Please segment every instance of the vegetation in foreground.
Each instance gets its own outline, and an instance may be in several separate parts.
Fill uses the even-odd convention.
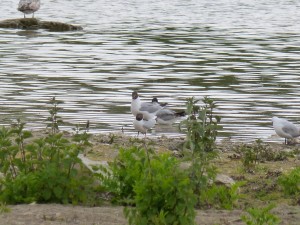
[[[182,158],[176,158],[170,152],[157,153],[147,140],[131,139],[129,147],[119,149],[119,153],[109,167],[94,168],[101,173],[90,173],[78,158],[78,154],[90,151],[91,145],[87,127],[81,129],[77,126],[74,130],[73,138],[65,137],[64,133],[59,131],[59,125],[63,122],[58,114],[60,102],[54,98],[50,100],[49,116],[47,126],[50,132],[43,138],[33,138],[31,132],[24,130],[25,124],[18,120],[11,128],[2,127],[0,131],[0,171],[2,175],[0,187],[1,212],[7,212],[6,204],[28,203],[32,202],[45,203],[50,202],[92,205],[100,205],[103,199],[126,206],[124,212],[130,224],[193,224],[195,216],[195,209],[200,208],[233,209],[238,208],[245,209],[248,213],[241,217],[246,224],[278,224],[279,219],[269,211],[277,204],[284,203],[295,205],[300,203],[299,191],[300,177],[299,165],[288,171],[281,171],[271,166],[291,159],[294,155],[299,154],[299,150],[295,149],[289,153],[275,151],[259,140],[253,145],[238,145],[232,149],[225,159],[215,142],[221,126],[219,125],[221,118],[215,115],[215,104],[210,98],[203,98],[203,106],[198,106],[199,101],[192,98],[187,100],[187,119],[180,124],[180,128],[186,133],[186,139],[180,150]],[[215,177],[221,169],[238,182],[228,187],[217,183]],[[183,162],[190,162],[188,168],[182,169]],[[114,143],[115,136],[111,135],[109,140],[110,144]],[[261,206],[267,210],[261,211]],[[271,208],[268,203],[273,203]]]

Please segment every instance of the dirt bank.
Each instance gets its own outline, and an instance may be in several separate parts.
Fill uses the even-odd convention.
[[[108,225],[117,225],[128,224],[123,214],[123,207],[117,206],[112,206],[107,203],[100,207],[91,207],[51,204],[36,204],[7,206],[11,212],[4,213],[0,213],[0,225],[72,225],[95,225],[99,224]],[[299,156],[288,158],[282,161],[261,162],[261,168],[257,173],[251,174],[241,172],[241,161],[236,158],[237,154],[234,148],[237,148],[242,143],[233,143],[229,140],[225,140],[217,146],[220,153],[218,159],[214,162],[221,172],[237,180],[247,180],[249,185],[242,190],[247,197],[243,198],[237,208],[244,209],[245,205],[257,207],[264,205],[268,205],[272,199],[267,199],[264,201],[255,198],[255,193],[271,187],[260,181],[274,176],[274,180],[277,175],[290,170],[295,167],[300,165],[300,161]],[[107,135],[94,135],[91,140],[94,146],[87,151],[86,155],[90,160],[107,161],[112,161],[118,153],[118,148],[131,146],[133,143],[141,146],[145,145],[143,140],[121,134],[111,134]],[[196,223],[200,225],[207,224],[244,224],[241,220],[241,215],[245,213],[243,210],[234,210],[230,211],[211,209],[209,210],[197,210]],[[271,211],[281,218],[281,224],[298,225],[300,220],[300,206],[291,199],[285,199],[283,196],[276,200],[276,208]],[[150,138],[146,140],[147,146],[150,146],[158,152],[165,151],[171,151],[176,156],[180,155],[185,138],[172,138],[160,137],[154,139]],[[287,146],[275,143],[266,145],[272,150],[289,152],[299,148],[296,146]],[[43,135],[40,131],[38,135]]]

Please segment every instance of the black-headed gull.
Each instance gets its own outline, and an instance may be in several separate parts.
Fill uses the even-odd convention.
[[[158,101],[157,97],[153,97],[152,102],[153,104],[157,104],[163,107],[164,107],[169,103],[162,103],[158,102]]]
[[[18,6],[17,10],[24,13],[24,17],[25,19],[25,14],[33,14],[32,17],[33,19],[34,15],[34,11],[35,13],[40,7],[40,0],[20,0]]]
[[[174,123],[177,119],[186,115],[184,111],[180,112],[176,112],[172,110],[165,108],[160,110],[156,113],[156,119],[158,123],[159,124],[170,125]]]
[[[154,127],[156,123],[156,120],[154,118],[147,120],[146,121],[143,117],[143,115],[142,113],[138,113],[136,116],[135,120],[133,121],[133,125],[135,129],[139,132],[140,132],[146,136],[147,130],[148,130]]]
[[[300,136],[300,129],[294,124],[285,119],[279,118],[275,116],[272,118],[273,126],[277,135],[281,137],[285,138],[285,144],[287,144],[287,139],[292,139],[297,137]]]
[[[163,108],[156,113],[157,119],[158,124],[170,125],[174,123],[177,119],[186,115],[187,114],[183,111],[179,112],[176,112],[172,110],[167,108]],[[152,100],[153,103],[156,103],[162,106],[166,106],[168,104],[166,103],[159,103],[157,98],[155,96]]]
[[[135,90],[132,94],[131,111],[134,116],[137,116],[138,113],[142,113],[145,120],[149,120],[155,118],[156,114],[159,110],[163,109],[165,107],[155,102],[144,102],[142,103],[137,92]]]

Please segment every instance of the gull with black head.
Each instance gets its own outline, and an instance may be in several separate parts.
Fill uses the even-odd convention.
[[[156,122],[155,118],[150,119],[148,120],[144,119],[143,115],[142,113],[138,113],[136,116],[135,120],[133,121],[133,125],[135,129],[139,132],[140,132],[146,136],[147,131],[155,126]]]
[[[155,118],[157,112],[165,107],[161,105],[156,102],[141,102],[140,98],[139,97],[138,92],[134,91],[135,92],[132,92],[131,111],[134,116],[137,116],[138,113],[142,113],[145,120],[147,120]]]
[[[156,113],[157,118],[157,122],[158,124],[169,125],[173,124],[175,121],[181,117],[183,117],[186,115],[185,111],[176,112],[176,111],[167,108],[163,108]],[[157,98],[155,96],[152,100],[152,102],[158,104],[162,105],[162,103],[159,103]],[[163,103],[165,107],[165,105],[168,103]]]

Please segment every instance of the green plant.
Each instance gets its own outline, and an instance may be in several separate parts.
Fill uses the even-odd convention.
[[[283,160],[287,158],[287,154],[280,152],[272,150],[269,146],[263,143],[261,139],[257,139],[254,144],[248,145],[250,144],[244,144],[239,146],[234,149],[234,151],[238,153],[242,156],[241,158],[243,166],[243,169],[247,172],[253,172],[261,162],[270,161],[274,161]]]
[[[189,149],[193,152],[197,152],[199,153],[206,152],[210,152],[214,150],[216,138],[217,138],[218,130],[223,129],[219,124],[221,120],[221,116],[214,115],[214,110],[216,106],[212,99],[206,97],[202,100],[204,104],[202,107],[195,105],[200,101],[193,98],[188,98],[186,106],[187,108],[187,112],[188,118],[181,123],[181,127],[185,128],[187,136],[187,141],[185,147]]]
[[[61,109],[58,105],[64,102],[59,100],[58,100],[54,97],[52,97],[49,103],[51,105],[48,110],[50,115],[47,119],[48,122],[47,127],[50,127],[51,129],[51,133],[54,134],[58,132],[59,130],[59,125],[63,123],[63,122],[60,116],[58,116],[58,113]]]
[[[135,198],[134,187],[136,183],[140,178],[144,172],[145,168],[145,163],[147,159],[146,154],[144,149],[134,146],[127,149],[121,148],[118,155],[113,162],[109,164],[109,169],[102,167],[99,169],[103,172],[99,174],[99,175],[107,191],[111,193],[113,197],[111,202],[115,202],[125,204],[134,205],[133,199]]]
[[[239,189],[244,183],[240,182],[234,184],[230,187],[222,186],[214,184],[213,183],[210,187],[209,185],[205,190],[201,191],[200,196],[200,200],[201,206],[205,207],[206,208],[213,208],[211,207],[217,208],[230,210],[233,209],[238,199],[240,198]]]
[[[8,206],[4,203],[0,202],[0,214],[3,213],[7,213],[11,211],[11,209],[7,207]]]
[[[125,208],[124,212],[129,221],[129,224],[150,225],[164,225],[162,224],[171,225],[190,225],[194,224],[195,212],[194,208],[195,198],[190,180],[186,172],[179,169],[179,162],[168,154],[164,154],[153,156],[150,161],[145,161],[145,168],[139,180],[137,180],[134,186],[135,200],[136,208]]]
[[[261,142],[259,139],[257,142],[256,140],[256,145],[252,146],[243,145],[241,149],[242,155],[242,163],[245,171],[250,172],[252,172],[257,164],[259,163],[258,157],[262,149],[261,148]]]
[[[53,109],[49,110],[52,119],[51,132],[45,137],[29,140],[32,136],[31,132],[25,130],[25,124],[19,120],[13,125],[11,129],[3,127],[0,130],[0,171],[4,177],[0,182],[0,201],[10,203],[48,202],[71,203],[75,204],[79,203],[86,203],[96,195],[93,191],[95,179],[93,175],[86,170],[77,155],[90,145],[88,140],[89,136],[86,132],[82,134],[78,132],[74,135],[73,142],[63,136],[58,129],[58,118],[57,114],[59,109],[58,102],[54,98],[50,101],[53,102]]]
[[[242,215],[241,218],[247,225],[274,225],[279,224],[280,220],[276,215],[274,215],[270,212],[275,206],[271,204],[271,205],[268,206],[264,208],[251,208],[247,210],[248,214],[249,215]]]
[[[284,193],[289,196],[293,196],[298,197],[298,200],[300,200],[300,167],[297,167],[287,174],[285,174],[279,177],[278,181],[279,185],[283,188]]]
[[[208,189],[209,183],[215,179],[217,171],[215,167],[212,165],[211,161],[217,157],[217,151],[215,151],[215,142],[217,137],[218,131],[222,128],[219,124],[220,120],[221,120],[220,116],[214,116],[214,110],[216,106],[212,99],[205,97],[203,100],[204,106],[200,107],[196,105],[199,100],[195,100],[194,98],[189,98],[187,101],[187,119],[181,123],[181,127],[186,131],[186,142],[183,148],[187,149],[186,156],[190,157],[192,161],[192,165],[189,169],[189,175],[191,179],[194,188],[194,192],[198,198],[197,203],[199,207],[205,205],[201,203],[200,197],[202,192]]]
[[[91,138],[91,134],[88,133],[90,123],[87,120],[87,124],[86,122],[85,127],[80,127],[80,125],[75,125],[77,126],[73,129],[75,132],[75,133],[72,138],[72,139],[77,145],[78,149],[80,152],[84,152],[87,148],[92,146],[91,142],[88,140]]]

